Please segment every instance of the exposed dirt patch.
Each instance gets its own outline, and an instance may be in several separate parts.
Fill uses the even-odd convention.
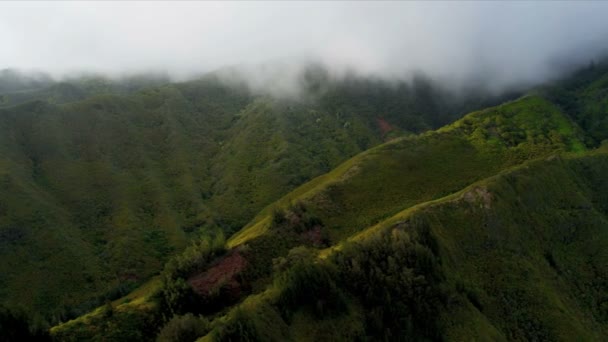
[[[137,282],[139,279],[138,275],[132,272],[126,272],[118,276],[121,282],[128,281],[130,281]]]
[[[303,222],[302,217],[302,216],[292,211],[287,211],[285,215],[285,219],[286,221],[288,226],[293,227],[298,227],[305,223]]]
[[[357,174],[361,169],[362,168],[358,165],[353,165],[353,166],[349,168],[346,172],[343,173],[339,179],[341,181],[347,180]]]
[[[217,291],[221,287],[223,291],[227,291],[231,297],[239,298],[241,290],[241,284],[236,277],[244,270],[247,265],[247,260],[240,254],[238,250],[233,250],[204,272],[191,277],[188,282],[193,288],[194,292],[202,296],[209,296],[213,291]]]
[[[325,243],[322,232],[322,228],[319,224],[311,229],[302,233],[303,238],[314,246],[317,247],[323,246]]]
[[[462,196],[464,200],[469,203],[474,203],[478,201],[480,202],[483,208],[487,209],[491,208],[492,196],[490,192],[484,187],[475,187],[475,188],[467,192]]]
[[[381,133],[383,137],[386,136],[387,133],[393,130],[393,127],[383,118],[379,117],[377,118],[376,118],[378,126],[380,129]]]

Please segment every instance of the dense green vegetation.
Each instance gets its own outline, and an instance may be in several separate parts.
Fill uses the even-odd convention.
[[[209,303],[198,297],[193,291],[187,281],[192,274],[208,268],[210,263],[221,255],[225,253],[225,241],[222,234],[220,233],[214,237],[205,237],[199,241],[195,242],[181,253],[168,261],[161,275],[162,283],[161,299],[162,311],[169,317],[173,315],[197,311],[204,312],[204,306]]]
[[[58,81],[53,80],[50,76],[40,73],[29,74],[10,69],[0,70],[0,108],[13,106],[36,100],[57,104],[79,101],[95,95],[104,94],[129,94],[149,87],[165,85],[170,82],[166,76],[153,74],[125,76],[120,79],[112,79],[93,74],[77,76]]]
[[[564,110],[587,134],[587,138],[586,143],[590,146],[597,146],[604,140],[608,138],[608,120],[606,113],[608,106],[608,99],[606,92],[608,84],[608,62],[605,60],[599,63],[592,62],[589,66],[578,71],[574,75],[554,84],[549,85],[541,89],[542,93],[555,103],[561,106]]]
[[[587,106],[605,97],[602,66],[594,66],[567,79],[502,104],[473,112],[454,122],[458,114],[437,116],[433,113],[465,109],[488,100],[474,97],[456,99],[421,78],[409,85],[389,86],[375,81],[351,79],[344,83],[328,82],[321,69],[306,74],[311,97],[301,101],[255,96],[243,88],[223,85],[211,78],[143,90],[129,95],[99,95],[83,101],[54,105],[39,101],[7,109],[0,116],[0,128],[20,128],[0,145],[8,147],[3,169],[9,192],[0,204],[6,206],[5,227],[25,226],[29,229],[2,230],[12,242],[2,249],[18,265],[32,238],[46,234],[41,246],[54,242],[58,257],[77,256],[80,265],[90,262],[90,286],[82,296],[72,295],[73,304],[94,293],[95,311],[50,329],[55,340],[235,340],[268,341],[303,340],[600,340],[607,335],[606,230],[608,223],[607,152],[601,127],[585,123],[604,120],[605,108]],[[161,274],[121,299],[116,299],[161,269]],[[82,274],[61,269],[66,283]],[[42,256],[32,268],[48,270]],[[52,304],[48,301],[32,305],[43,311]],[[8,272],[7,280],[29,278]],[[55,313],[56,321],[72,316]],[[49,225],[66,228],[45,231]],[[124,286],[107,292],[115,283]]]
[[[536,161],[475,184],[458,193],[398,214],[318,260],[313,249],[294,248],[275,271],[275,279],[264,292],[250,297],[224,317],[220,316],[211,323],[185,325],[184,331],[198,330],[197,337],[212,331],[205,339],[230,340],[253,340],[418,339],[446,338],[452,340],[473,338],[500,340],[525,339],[598,339],[605,334],[605,314],[601,309],[605,294],[603,278],[606,213],[604,175],[608,166],[607,152],[595,152],[576,157],[566,156]],[[555,226],[569,227],[569,236]],[[173,322],[167,329],[180,331]],[[547,184],[559,185],[546,191]]]
[[[584,147],[581,142],[583,136],[578,130],[558,108],[540,97],[528,96],[515,101],[468,115],[462,119],[437,131],[430,132],[417,136],[402,138],[372,149],[350,160],[329,174],[304,186],[285,198],[278,205],[283,205],[292,200],[294,195],[308,203],[309,208],[330,230],[330,235],[334,242],[342,239],[406,208],[453,193],[474,182],[529,159],[546,155],[559,151],[583,151]],[[232,239],[236,243],[242,243],[242,236],[250,237],[265,231],[270,213],[266,210]]]
[[[124,295],[160,271],[169,257],[187,247],[191,240],[219,229],[229,235],[238,230],[263,208],[299,185],[332,169],[351,156],[401,134],[435,128],[482,104],[500,99],[475,95],[457,97],[421,77],[412,84],[390,85],[382,82],[356,78],[332,82],[321,68],[306,75],[311,96],[301,99],[276,98],[252,94],[244,86],[224,84],[213,75],[185,83],[168,83],[161,77],[136,77],[115,81],[94,77],[85,77],[59,82],[44,78],[40,81],[9,72],[2,78],[4,102],[0,109],[0,257],[0,302],[13,306],[19,304],[42,315],[52,324],[81,315],[95,307]]]
[[[401,212],[319,258],[313,254],[297,258],[283,271],[277,271],[274,282],[263,293],[250,297],[226,315],[211,322],[212,330],[203,340],[350,340],[355,339],[388,340],[469,340],[599,340],[606,336],[608,326],[605,314],[606,287],[605,282],[607,223],[605,174],[608,169],[608,155],[605,151],[588,153],[579,156],[565,155],[534,161],[474,184],[455,194]]]

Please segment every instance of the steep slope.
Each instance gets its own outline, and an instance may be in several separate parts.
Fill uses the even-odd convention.
[[[324,253],[322,259],[315,258],[313,251],[289,258],[282,271],[278,268],[274,284],[262,293],[249,298],[224,317],[218,318],[206,329],[211,332],[204,340],[227,340],[239,336],[249,340],[340,340],[387,338],[393,340],[424,339],[471,340],[602,340],[608,333],[608,322],[605,307],[608,290],[606,283],[608,255],[605,250],[608,237],[607,183],[604,176],[608,170],[608,150],[575,156],[562,155],[534,161],[474,184],[455,194],[405,210]]]
[[[2,283],[4,299],[8,303],[18,303],[44,311],[52,309],[58,317],[66,314],[61,305],[72,307],[83,303],[85,298],[104,297],[114,291],[122,292],[133,283],[159,269],[173,248],[183,247],[187,238],[182,228],[201,203],[192,175],[201,159],[188,157],[209,151],[211,144],[204,140],[205,127],[201,126],[197,134],[203,134],[202,140],[186,129],[192,120],[175,88],[167,87],[151,94],[144,93],[135,98],[100,96],[78,103],[60,106],[37,102],[5,110],[1,115],[4,185],[1,202],[7,209],[3,213],[3,232],[17,232],[13,239],[7,240],[2,249],[3,275],[7,278]],[[181,106],[179,110],[167,111],[166,106]],[[189,118],[190,122],[178,122]]]
[[[258,96],[241,87],[227,86],[211,75],[195,81],[148,88],[134,92],[126,84],[117,89],[95,78],[87,89],[82,84],[70,85],[85,90],[81,95],[54,100],[46,98],[0,109],[0,234],[2,238],[0,248],[0,302],[9,305],[23,305],[56,322],[77,316],[106,301],[117,298],[161,270],[168,257],[202,234],[220,229],[229,234],[241,228],[259,211],[297,186],[332,169],[346,159],[393,136],[408,132],[418,132],[457,115],[474,104],[465,99],[456,104],[452,96],[436,90],[430,85],[422,89],[405,85],[394,87],[364,80],[336,81],[307,101]],[[447,108],[452,115],[437,119],[436,113]]]
[[[265,303],[276,295],[275,282],[282,282],[279,275],[297,260],[311,260],[320,252],[326,258],[333,253],[327,247],[338,244],[357,233],[375,231],[368,228],[410,208],[452,194],[476,182],[531,159],[550,156],[560,151],[584,152],[583,134],[559,108],[538,96],[526,96],[518,100],[471,114],[440,130],[395,140],[367,151],[342,164],[334,170],[305,184],[264,210],[243,229],[228,241],[228,253],[206,247],[205,243],[187,252],[168,264],[164,273],[157,317],[191,312],[209,315],[221,314],[223,308],[239,301],[246,294],[251,294],[243,305],[257,307],[259,301]],[[353,302],[335,303],[338,311],[348,308],[353,315],[319,325],[330,332],[333,324],[356,324],[356,330],[342,329],[346,333],[363,334],[361,322],[364,312]],[[53,328],[54,335],[66,339],[74,336],[92,338],[90,325],[80,320]],[[318,288],[310,290],[298,288],[291,295],[298,297],[300,290],[313,296],[323,289]],[[206,277],[222,269],[231,269],[226,278]],[[137,316],[137,307],[119,306],[121,312]],[[290,315],[297,310],[298,302],[285,309],[284,314]],[[323,281],[335,282],[331,271],[327,277],[321,269]],[[122,331],[143,331],[135,323]],[[304,270],[291,274],[298,279],[300,272],[318,274],[317,270]],[[232,314],[216,322],[232,322]],[[239,271],[230,260],[244,260],[239,262]],[[306,316],[298,324],[305,324],[311,318]],[[282,335],[262,337],[280,340]],[[268,319],[274,315],[271,303]],[[286,329],[273,327],[278,334]],[[324,295],[331,297],[336,293],[330,291]],[[95,318],[96,325],[105,321]],[[202,288],[196,286],[202,282],[206,285]],[[299,286],[308,282],[305,277]],[[421,313],[433,316],[436,312]],[[428,330],[436,330],[432,324]],[[398,266],[393,272],[400,272]]]
[[[163,75],[149,74],[126,76],[120,79],[111,79],[98,75],[86,75],[69,78],[61,81],[56,81],[44,74],[28,74],[9,69],[0,71],[0,108],[14,106],[36,100],[57,104],[79,101],[95,95],[122,94],[130,94],[146,88],[165,85],[169,83],[168,77]]]
[[[335,241],[347,236],[381,220],[404,208],[452,193],[480,179],[513,165],[560,150],[569,151],[582,151],[586,148],[581,142],[585,135],[555,106],[538,96],[527,96],[518,100],[468,115],[464,118],[437,131],[400,139],[370,150],[343,164],[335,170],[297,189],[280,201],[278,205],[287,206],[290,201],[303,200],[307,205],[331,231]],[[265,231],[270,223],[271,212],[270,207],[228,242],[232,245],[237,245]]]
[[[586,68],[580,70],[570,77],[549,86],[544,87],[541,92],[553,102],[559,105],[587,134],[586,144],[590,146],[598,146],[603,141],[608,139],[608,61],[602,61],[598,64],[593,63]]]
[[[38,89],[46,87],[53,83],[51,77],[45,74],[39,73],[24,73],[14,69],[2,69],[0,72],[0,93],[6,93]]]

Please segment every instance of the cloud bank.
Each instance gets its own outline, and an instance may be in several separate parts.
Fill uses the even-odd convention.
[[[389,79],[406,79],[418,70],[448,83],[480,80],[495,88],[539,82],[555,76],[563,67],[588,63],[605,52],[608,40],[608,2],[315,2],[0,2],[0,68],[37,69],[59,76],[84,71],[112,74],[147,72],[166,72],[179,79],[229,66],[243,66],[252,82],[280,84],[274,78],[258,79],[265,72],[256,65],[278,63],[293,77],[306,61],[314,60],[326,65],[335,76],[350,72]]]

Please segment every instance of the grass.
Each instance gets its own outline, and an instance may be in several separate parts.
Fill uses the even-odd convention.
[[[287,100],[254,95],[239,85],[226,86],[210,74],[200,79],[182,83],[169,83],[161,77],[135,78],[116,81],[93,77],[35,86],[30,82],[2,91],[0,109],[0,235],[4,239],[0,246],[0,302],[9,305],[22,305],[44,316],[52,324],[79,316],[147,280],[161,270],[166,260],[206,232],[221,229],[228,235],[240,230],[267,206],[299,186],[333,169],[349,158],[403,132],[417,133],[445,123],[480,104],[476,101],[454,99],[437,85],[421,79],[411,86],[404,84],[394,87],[382,82],[354,79],[337,82],[326,80],[326,92],[312,92],[313,98]],[[380,119],[393,129],[386,134],[378,127]]]
[[[450,299],[440,307],[441,314],[437,317],[441,336],[450,340],[576,339],[595,340],[606,334],[608,321],[601,306],[606,294],[604,287],[594,287],[605,275],[604,265],[608,255],[601,246],[605,245],[608,209],[605,205],[606,184],[602,176],[608,168],[608,154],[601,151],[573,153],[533,160],[477,182],[454,194],[407,209],[358,234],[350,241],[358,245],[394,230],[403,230],[411,235],[410,239],[420,239],[417,232],[428,231],[437,244],[436,251],[441,272],[441,286]],[[268,340],[331,338],[343,339],[347,336],[360,336],[365,323],[360,313],[362,309],[357,298],[349,298],[349,314],[326,317],[319,321],[309,312],[299,308],[280,330],[286,335]],[[276,282],[263,293],[246,300],[244,306],[234,310],[246,310],[254,317],[270,317],[267,311],[276,306],[276,299],[283,290]],[[321,252],[320,262],[331,263],[335,255],[343,252],[341,247]],[[256,331],[274,331],[276,322],[283,326],[283,320],[257,325]],[[223,329],[222,325],[215,324],[215,329]]]
[[[564,110],[541,96],[529,95],[502,105],[475,112],[439,130],[397,139],[368,150],[346,161],[331,171],[306,183],[265,208],[227,242],[229,248],[247,244],[249,256],[266,263],[297,246],[297,239],[282,240],[271,227],[273,213],[279,208],[287,208],[299,201],[324,225],[333,247],[313,250],[319,264],[332,264],[336,257],[356,246],[389,234],[395,229],[404,230],[416,246],[432,252],[440,271],[438,288],[444,297],[436,323],[441,335],[454,339],[490,339],[494,340],[572,338],[578,337],[594,339],[603,334],[603,293],[600,289],[603,271],[591,255],[580,247],[589,243],[589,234],[578,235],[576,227],[590,227],[596,230],[605,225],[606,200],[601,176],[606,156],[602,151],[587,151],[586,134]],[[318,319],[305,310],[293,309],[291,318],[276,318],[282,314],[277,302],[285,288],[271,279],[278,274],[269,269],[256,281],[254,293],[241,304],[219,313],[206,340],[230,336],[233,331],[262,336],[267,340],[285,340],[311,330],[310,336],[354,336],[369,328],[367,320],[361,317],[370,313],[355,293],[346,292],[349,313]],[[267,113],[282,106],[261,101],[251,105],[239,115],[270,124],[278,119]],[[259,127],[254,136],[264,137],[258,145],[281,156],[291,146],[273,132]],[[246,135],[223,145],[227,155],[238,156],[225,161],[248,160],[250,150],[235,146],[255,140]],[[249,166],[248,171],[281,165],[282,158],[262,160]],[[243,179],[255,188],[256,178],[234,166],[231,179]],[[565,263],[572,269],[585,269],[582,279],[561,275]],[[318,124],[319,112],[310,112],[311,116],[297,127]],[[595,207],[588,221],[579,211]],[[333,323],[350,327],[339,332],[331,331]],[[582,295],[585,291],[593,293],[591,302]],[[248,193],[244,187],[230,196]],[[594,267],[584,268],[585,263],[592,263]],[[254,193],[265,193],[260,187]],[[218,167],[218,175],[225,171]]]
[[[561,151],[572,151],[565,158],[594,154],[583,150],[580,130],[559,109],[540,97],[529,96],[516,101],[469,115],[455,123],[440,130],[413,137],[398,139],[370,150],[344,163],[333,171],[302,186],[259,214],[249,225],[229,241],[230,246],[253,243],[268,233],[272,208],[285,207],[296,201],[303,201],[328,228],[335,246],[319,251],[320,260],[330,260],[332,256],[342,251],[345,239],[352,243],[360,243],[397,226],[408,225],[412,220],[420,224],[432,225],[436,223],[424,214],[458,203],[458,211],[462,206],[463,198],[476,198],[487,186],[530,166],[522,163],[531,158],[562,160],[555,154]],[[481,338],[500,339],[546,337],[553,333],[554,327],[546,328],[541,321],[527,327],[518,326],[542,313],[530,313],[526,300],[530,300],[543,291],[552,292],[543,287],[530,297],[516,299],[522,307],[521,320],[497,323],[498,317],[480,314],[476,307],[481,299],[475,299],[475,305],[463,300],[462,306],[449,307],[450,312],[460,312],[475,323],[465,320],[456,321],[442,318],[438,323],[445,328],[445,336],[477,336]],[[470,280],[465,273],[453,273],[446,282],[461,296],[477,298],[476,288],[482,279]],[[441,243],[441,248],[453,248],[456,255],[467,248],[447,238],[446,233],[433,230],[433,234]],[[497,264],[496,268],[518,270],[534,267],[538,261],[515,260]],[[304,315],[290,330],[294,337],[301,331],[316,331],[317,324],[301,326],[305,322],[310,322],[311,317]],[[560,308],[574,310],[573,302],[561,303],[556,291],[550,294]],[[562,336],[595,336],[570,328],[558,331],[558,335],[570,330],[572,334]],[[512,279],[494,286],[500,291],[507,291],[510,284],[518,281]],[[446,263],[455,262],[455,255],[442,256]],[[469,211],[461,211],[465,223],[468,219]],[[501,256],[492,256],[490,260],[501,260]],[[359,317],[359,324],[352,325],[360,330],[361,322]],[[551,318],[560,321],[564,316]],[[543,275],[536,274],[538,281]],[[354,332],[346,329],[345,334]],[[482,202],[479,208],[486,208]]]
[[[596,339],[605,334],[605,320],[601,311],[597,311],[593,302],[597,300],[601,302],[604,295],[597,292],[588,292],[586,296],[581,290],[604,272],[593,268],[602,266],[607,255],[598,250],[605,239],[606,211],[595,206],[603,202],[596,197],[604,192],[605,183],[600,175],[607,165],[606,154],[571,156],[550,161],[538,161],[493,178],[479,185],[485,187],[493,199],[490,209],[468,208],[455,201],[427,209],[424,215],[430,222],[431,229],[444,247],[442,258],[445,262],[446,274],[455,282],[464,279],[476,294],[482,312],[507,339],[527,338]]]
[[[158,320],[155,317],[158,305],[156,299],[161,286],[161,279],[155,276],[124,297],[115,300],[97,308],[92,311],[73,320],[54,326],[50,331],[51,335],[54,339],[63,340],[95,339],[99,339],[103,336],[107,337],[121,330],[125,333],[121,338],[127,338],[127,336],[142,337],[136,332],[151,329],[151,324]],[[154,336],[156,329],[154,328],[147,334]],[[115,327],[120,326],[124,324],[119,330]]]
[[[553,274],[565,266],[578,270],[586,251],[579,247],[570,249],[556,240],[569,238],[583,246],[590,241],[576,227],[602,227],[606,199],[600,191],[602,164],[583,160],[602,160],[601,152],[587,152],[590,130],[560,102],[551,103],[547,96],[531,95],[473,113],[436,131],[398,138],[370,149],[386,137],[377,125],[380,118],[398,131],[421,131],[438,124],[431,117],[445,102],[419,116],[406,111],[431,107],[428,101],[401,96],[405,90],[374,92],[363,98],[357,97],[373,86],[363,83],[329,91],[319,102],[301,103],[258,97],[205,80],[152,88],[125,95],[104,94],[61,105],[50,105],[40,101],[0,110],[1,151],[0,166],[0,213],[1,234],[10,242],[0,249],[0,257],[7,262],[0,277],[6,285],[0,292],[4,301],[21,301],[62,321],[86,311],[86,305],[73,312],[64,312],[90,298],[89,308],[122,291],[121,283],[137,284],[155,274],[165,260],[198,234],[218,227],[229,233],[245,226],[228,241],[227,247],[247,246],[250,260],[262,260],[253,295],[242,304],[216,320],[214,332],[254,329],[268,341],[301,335],[306,326],[322,336],[330,336],[333,322],[351,327],[344,334],[363,332],[362,316],[369,313],[355,294],[347,294],[349,310],[345,316],[318,319],[295,309],[295,323],[276,320],[275,299],[285,289],[272,283],[272,262],[300,243],[297,236],[279,234],[271,228],[273,211],[300,201],[321,224],[334,248],[312,249],[321,256],[319,263],[329,263],[348,246],[376,238],[396,226],[431,232],[429,236],[410,235],[420,248],[432,250],[441,261],[442,282],[451,298],[438,322],[444,336],[501,339],[595,338],[603,328],[604,302],[600,267],[584,268],[581,280]],[[87,319],[61,327],[62,336],[110,336],[119,332],[139,334],[159,316],[149,300],[136,296],[117,306],[112,320],[106,306]],[[592,218],[587,222],[577,208],[588,208],[592,198]],[[564,192],[550,192],[555,198],[544,197],[544,187],[558,190],[565,181]],[[550,226],[558,226],[562,235],[546,236]],[[593,302],[581,301],[580,291],[592,293]],[[486,193],[503,208],[487,207]],[[36,281],[41,275],[50,279],[43,290]],[[529,213],[524,222],[513,219],[521,212]],[[557,252],[540,247],[548,240]],[[128,323],[111,328],[122,317]],[[540,161],[518,167],[532,158]],[[532,251],[521,249],[528,241]],[[588,91],[599,91],[601,82]],[[453,319],[452,312],[467,319]],[[563,322],[569,314],[577,319]],[[530,222],[543,229],[530,229]],[[540,174],[525,172],[530,167]],[[491,282],[483,276],[493,274]]]
[[[251,223],[229,240],[229,246],[235,246],[264,233],[269,223],[268,219],[274,206],[285,206],[296,200],[305,201],[330,230],[333,241],[338,241],[382,220],[403,209],[453,193],[474,182],[531,158],[549,155],[558,151],[568,151],[583,152],[577,129],[559,109],[541,98],[530,96],[501,106],[470,114],[453,124],[434,132],[395,140],[367,151],[342,164],[331,172],[300,187],[260,213]]]
[[[126,280],[138,283],[158,272],[169,256],[180,250],[201,232],[220,228],[230,233],[240,228],[265,206],[301,183],[328,170],[364,148],[357,141],[380,142],[373,128],[360,123],[344,129],[344,122],[325,110],[316,110],[315,116],[309,116],[307,104],[291,104],[291,114],[285,116],[286,106],[271,99],[254,99],[242,91],[224,87],[211,79],[187,83],[167,85],[126,94],[97,94],[78,101],[55,105],[40,101],[0,109],[0,163],[3,177],[0,198],[0,233],[8,237],[0,250],[2,280],[0,288],[0,300],[10,305],[23,304],[56,322],[78,316],[103,301],[95,298],[103,298]],[[309,150],[300,149],[310,139]]]

